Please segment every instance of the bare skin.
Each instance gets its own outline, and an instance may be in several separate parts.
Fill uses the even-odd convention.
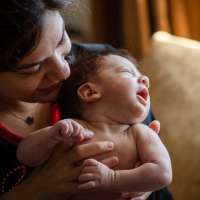
[[[109,93],[108,97],[103,96],[105,92],[101,84],[97,80],[97,85],[93,79],[91,84],[89,81],[79,88],[78,93],[79,98],[83,101],[83,107],[85,106],[84,102],[93,102],[92,106],[87,106],[83,115],[86,119],[86,121],[66,119],[59,122],[53,126],[31,134],[23,140],[18,149],[18,158],[27,165],[37,165],[46,161],[53,151],[55,144],[61,141],[78,141],[82,140],[83,127],[92,130],[96,135],[90,140],[86,140],[80,143],[74,143],[75,146],[92,142],[113,140],[116,149],[113,152],[99,155],[91,156],[95,159],[88,159],[83,162],[77,162],[76,165],[83,164],[82,174],[78,179],[81,184],[78,188],[82,190],[93,188],[107,191],[116,192],[114,193],[102,192],[74,196],[73,199],[90,199],[94,198],[105,199],[125,199],[120,196],[119,192],[138,192],[145,192],[148,196],[150,190],[156,190],[166,186],[171,182],[171,165],[169,156],[164,146],[156,134],[148,127],[137,123],[143,121],[149,110],[149,99],[146,91],[144,97],[140,98],[139,94],[150,86],[147,78],[140,75],[134,66],[124,58],[119,60],[115,63],[112,63],[115,59],[111,58],[111,66],[116,66],[113,72],[108,73],[111,77],[104,78],[103,83],[111,87],[106,87],[106,93]],[[122,161],[112,170],[98,162],[108,157],[116,156]],[[33,153],[23,150],[26,145],[31,146],[31,144],[35,145]],[[111,86],[116,84],[116,80],[121,84],[113,94],[108,92],[115,89]],[[121,110],[120,105],[128,113],[128,117],[121,112],[120,116],[115,114]],[[121,97],[127,95],[126,100],[122,106],[120,97],[116,100],[116,96]],[[135,169],[133,168],[141,158],[142,166]],[[132,120],[128,124],[133,124],[132,126],[124,124],[124,119]],[[34,163],[29,163],[30,156],[35,159]],[[99,76],[106,77],[103,69]],[[128,91],[123,83],[127,83],[127,80],[129,84]],[[105,69],[109,71],[110,67],[108,65]],[[112,77],[114,73],[119,78]],[[129,73],[129,67],[133,72]],[[158,128],[152,124],[152,128]],[[38,150],[38,146],[44,148]],[[145,194],[139,194],[141,198]],[[144,185],[143,182],[144,178],[146,180]],[[126,146],[126,148],[121,148],[121,146]],[[121,60],[123,65],[119,64]],[[166,176],[161,175],[166,173]],[[126,198],[129,195],[125,194]],[[119,93],[122,91],[123,95]],[[128,104],[128,110],[126,107]]]

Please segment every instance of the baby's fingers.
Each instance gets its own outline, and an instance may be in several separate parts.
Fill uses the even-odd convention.
[[[64,119],[66,120],[62,120],[60,121],[61,127],[61,134],[64,139],[64,141],[75,142],[75,141],[79,141],[83,140],[84,136],[83,138],[83,131],[84,131],[82,126],[76,122],[70,119]],[[71,139],[68,139],[69,138]]]
[[[81,125],[79,132],[74,129],[74,132],[73,133],[71,138],[70,136],[69,141],[67,138],[67,141],[74,142],[82,141],[82,140],[86,139],[90,139],[94,136],[93,132],[88,130],[86,132],[85,129],[84,130],[82,126]],[[75,135],[74,137],[73,135]]]
[[[83,174],[79,176],[78,181],[78,182],[82,183],[80,182],[93,181],[95,180],[95,174],[93,173],[85,173],[87,174]]]
[[[97,167],[91,166],[87,166],[82,169],[82,174],[89,173],[94,173],[96,168]]]
[[[96,182],[95,181],[92,181],[85,183],[78,186],[78,189],[83,190],[87,189],[91,189],[96,188]]]
[[[83,162],[83,167],[86,166],[95,166],[99,164],[99,162],[93,159],[88,159]]]
[[[72,128],[72,132],[71,136],[73,137],[77,136],[75,137],[82,135],[83,133],[83,127],[81,125],[76,122],[72,120],[71,122]]]

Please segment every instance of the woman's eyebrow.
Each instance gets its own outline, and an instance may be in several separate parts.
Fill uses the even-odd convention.
[[[14,70],[14,71],[18,71],[19,70],[31,68],[41,64],[46,61],[47,58],[46,58],[41,61],[34,63],[29,64],[25,64],[21,66]],[[62,35],[61,39],[57,45],[56,49],[60,44],[61,44],[64,38],[65,27],[65,23],[63,19],[63,28]]]

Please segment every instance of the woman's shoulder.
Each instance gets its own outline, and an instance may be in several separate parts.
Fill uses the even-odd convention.
[[[0,138],[1,138],[8,143],[12,145],[17,146],[19,143],[23,138],[23,137],[16,134],[12,132],[5,127],[1,124],[0,125]]]
[[[99,51],[107,49],[112,50],[114,49],[111,45],[107,44],[90,43],[72,43],[72,48],[71,50],[76,57],[78,57],[80,53],[81,53],[88,50],[93,51]]]

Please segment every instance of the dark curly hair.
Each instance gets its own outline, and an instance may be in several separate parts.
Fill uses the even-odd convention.
[[[20,61],[32,52],[37,46],[39,42],[44,25],[44,17],[47,10],[54,10],[71,12],[73,10],[78,10],[79,6],[81,0],[0,0],[0,73],[7,72],[14,72],[16,68]]]
[[[90,51],[86,51],[80,54],[78,58],[75,58],[73,55],[67,58],[70,66],[71,73],[69,77],[63,82],[63,84],[58,100],[58,107],[60,114],[61,119],[69,118],[82,119],[81,115],[81,111],[82,109],[78,103],[78,99],[77,92],[78,88],[83,84],[87,82],[88,78],[98,73],[100,69],[100,65],[98,65],[98,61],[103,60],[106,56],[113,55],[117,55],[125,58],[129,60],[137,67],[138,67],[138,63],[137,62],[127,50],[121,49],[116,49],[112,50],[105,50],[97,52]]]

